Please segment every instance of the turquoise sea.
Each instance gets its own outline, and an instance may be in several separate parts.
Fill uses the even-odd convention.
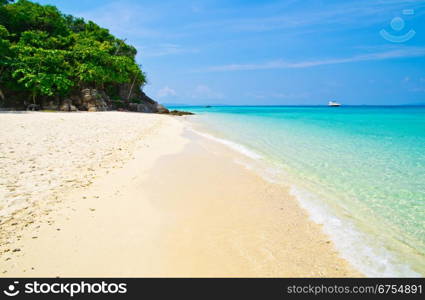
[[[400,107],[347,106],[343,107],[249,106],[185,107],[174,108],[195,112],[193,119],[202,133],[237,149],[255,160],[261,160],[267,167],[268,178],[278,183],[290,185],[292,192],[309,212],[313,220],[324,225],[324,230],[330,235],[341,255],[367,276],[425,276],[425,107],[404,106]]]

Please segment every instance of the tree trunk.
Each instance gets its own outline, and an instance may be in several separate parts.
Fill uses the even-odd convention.
[[[136,80],[137,76],[135,76],[131,86],[130,89],[127,99],[127,102],[129,102],[132,91]]]

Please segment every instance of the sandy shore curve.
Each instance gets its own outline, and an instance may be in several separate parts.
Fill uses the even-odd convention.
[[[0,185],[1,206],[0,271],[1,276],[70,277],[153,277],[352,277],[361,275],[339,256],[329,239],[292,197],[286,187],[268,182],[254,172],[235,162],[240,154],[220,144],[189,132],[187,121],[174,117],[158,115],[115,112],[99,113],[0,113],[1,180]]]

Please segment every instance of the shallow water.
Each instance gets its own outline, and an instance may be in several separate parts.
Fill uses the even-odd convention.
[[[204,131],[233,147],[254,159],[262,159],[275,169],[276,179],[291,184],[302,205],[309,210],[314,220],[325,225],[325,229],[333,238],[342,255],[351,261],[353,265],[368,276],[424,276],[425,270],[425,107],[263,107],[234,107],[227,106],[210,108],[198,107],[179,107],[197,113],[193,120],[203,125]]]

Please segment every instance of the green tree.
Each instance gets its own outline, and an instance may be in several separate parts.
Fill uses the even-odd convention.
[[[65,95],[74,84],[69,78],[70,67],[65,58],[67,54],[64,50],[48,50],[40,48],[36,48],[22,44],[16,44],[12,49],[17,59],[13,64],[13,71],[12,75],[22,87],[30,92],[33,103],[36,104],[36,98],[40,95],[52,96],[56,94]]]
[[[11,44],[9,40],[8,41],[9,34],[8,30],[2,25],[0,25],[0,67],[2,67],[6,65],[10,58],[10,48]]]
[[[10,48],[11,44],[8,39],[9,35],[9,33],[5,27],[1,25],[0,26],[0,100],[3,101],[5,97],[3,92],[2,89],[3,83],[3,79],[6,78],[6,72],[10,69],[8,68],[11,62],[11,53]]]
[[[9,32],[19,34],[28,30],[40,30],[55,35],[67,35],[68,29],[64,18],[55,6],[47,5],[42,5],[25,0],[20,0],[14,4],[5,5],[10,17],[7,25]]]
[[[135,60],[137,52],[135,48],[125,43],[125,40],[116,38],[106,29],[99,26],[93,22],[60,13],[54,6],[37,4],[27,0],[19,0],[14,3],[12,1],[0,0],[0,87],[13,93],[25,94],[35,103],[41,94],[46,97],[53,97],[58,95],[65,96],[87,87],[101,89],[113,93],[118,90],[119,86],[126,83],[136,88],[146,83],[146,77]]]

